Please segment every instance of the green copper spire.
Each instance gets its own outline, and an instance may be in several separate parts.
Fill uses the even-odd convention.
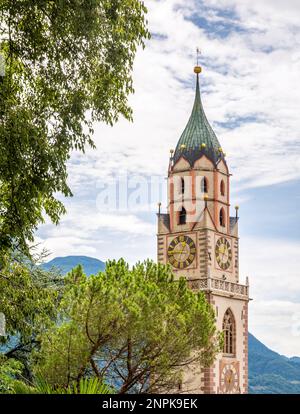
[[[224,157],[220,144],[205,115],[200,96],[199,77],[201,70],[201,66],[196,66],[194,70],[196,74],[196,91],[194,104],[190,118],[178,142],[174,155],[174,162],[176,163],[178,159],[182,156],[188,160],[191,166],[203,153],[215,164],[222,158]]]

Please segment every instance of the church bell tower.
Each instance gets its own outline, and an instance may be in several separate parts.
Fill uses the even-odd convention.
[[[195,99],[191,115],[174,151],[171,150],[168,171],[168,204],[166,214],[159,210],[157,243],[158,261],[172,266],[176,276],[185,276],[191,289],[204,291],[215,312],[217,329],[224,332],[224,348],[211,367],[197,370],[191,368],[184,372],[183,381],[178,389],[179,393],[248,393],[248,310],[249,292],[248,279],[244,285],[240,283],[239,264],[238,207],[236,206],[234,215],[230,217],[230,174],[226,160],[226,155],[207,119],[201,101],[199,80],[202,69],[197,65],[194,69],[196,80]]]

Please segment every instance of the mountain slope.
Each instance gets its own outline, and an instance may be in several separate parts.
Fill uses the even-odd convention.
[[[300,365],[298,357],[288,358],[277,353],[269,349],[252,335],[249,332],[249,393],[300,393]]]
[[[98,259],[85,256],[68,256],[64,257],[57,257],[46,263],[42,265],[44,269],[48,270],[52,268],[58,269],[62,274],[66,274],[76,266],[80,264],[83,266],[84,272],[88,275],[95,274],[105,269],[105,263]]]

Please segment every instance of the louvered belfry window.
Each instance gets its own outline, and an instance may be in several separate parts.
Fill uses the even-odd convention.
[[[179,213],[179,224],[186,224],[186,211],[184,207],[182,207],[181,211]]]

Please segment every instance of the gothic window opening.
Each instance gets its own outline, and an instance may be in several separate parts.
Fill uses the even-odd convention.
[[[203,193],[207,193],[208,191],[208,181],[206,177],[203,177],[202,184],[202,191]]]
[[[225,227],[225,212],[223,208],[221,208],[219,216],[220,225],[223,227]]]
[[[186,211],[184,207],[182,207],[181,211],[179,213],[179,224],[186,224]]]
[[[223,197],[225,194],[225,184],[223,180],[221,180],[220,188],[220,192]]]
[[[235,346],[236,328],[235,323],[234,316],[231,310],[227,309],[224,316],[223,321],[224,344],[224,348],[223,350],[224,354],[231,355],[235,355]]]
[[[185,190],[185,185],[184,178],[181,178],[181,193],[184,194]]]

